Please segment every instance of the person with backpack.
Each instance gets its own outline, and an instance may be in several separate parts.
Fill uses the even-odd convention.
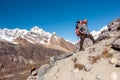
[[[76,29],[76,34],[80,34],[76,36],[80,36],[80,47],[79,51],[84,51],[83,45],[85,38],[90,38],[92,40],[93,44],[96,43],[96,42],[93,37],[90,33],[87,26],[87,21],[88,23],[87,19],[85,19],[82,21],[78,20],[77,22]],[[77,33],[78,30],[79,33]]]

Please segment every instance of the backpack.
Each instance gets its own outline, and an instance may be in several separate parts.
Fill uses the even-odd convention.
[[[79,29],[76,24],[76,31],[75,29],[76,36],[80,36],[80,33],[78,29]]]

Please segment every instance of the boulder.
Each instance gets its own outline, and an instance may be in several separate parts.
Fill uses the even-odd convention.
[[[108,25],[106,26],[108,26],[108,30],[111,31],[116,31],[120,25],[120,22],[114,21],[112,22]]]
[[[117,29],[119,32],[120,28],[120,24],[119,27]]]
[[[50,57],[50,65],[53,66],[57,60],[59,60],[67,58],[73,55],[73,53],[69,52],[71,53],[67,52],[69,53],[62,54],[58,56],[54,56]]]
[[[64,53],[66,54],[62,54],[56,58],[58,59],[56,60],[59,60],[67,58],[73,55],[73,53]]]
[[[84,67],[85,71],[90,71],[92,69],[93,65],[91,64],[86,64]]]
[[[118,59],[116,58],[111,58],[109,61],[110,64],[117,64],[118,63]]]
[[[38,80],[44,80],[44,76],[48,71],[51,67],[51,65],[47,64],[43,65],[42,65],[38,71]]]
[[[97,41],[100,41],[104,39],[110,38],[110,33],[107,29],[106,31],[102,31],[99,35],[99,38],[98,36]]]
[[[57,57],[56,56],[52,56],[51,58],[50,56],[50,65],[53,66],[57,60]]]
[[[37,76],[38,72],[37,68],[36,70],[35,70],[31,72],[31,76]]]
[[[116,39],[114,42],[113,40],[112,47],[113,48],[119,50],[120,50],[120,38]]]

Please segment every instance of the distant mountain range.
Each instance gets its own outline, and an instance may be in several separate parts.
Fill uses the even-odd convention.
[[[19,28],[13,29],[8,29],[6,28],[0,29],[0,38],[1,40],[5,40],[14,44],[18,44],[22,42],[21,41],[25,40],[33,44],[40,44],[46,47],[54,48],[57,49],[65,51],[72,51],[74,49],[74,45],[71,43],[65,40],[61,37],[58,37],[54,31],[52,34],[48,32],[45,31],[37,26],[36,26],[34,27],[29,31],[24,29],[17,29]],[[70,46],[67,46],[68,45]]]

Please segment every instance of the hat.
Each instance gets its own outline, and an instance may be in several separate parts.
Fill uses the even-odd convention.
[[[87,19],[84,19],[83,21],[84,23],[88,23]]]
[[[87,22],[87,19],[82,20],[85,22]]]

